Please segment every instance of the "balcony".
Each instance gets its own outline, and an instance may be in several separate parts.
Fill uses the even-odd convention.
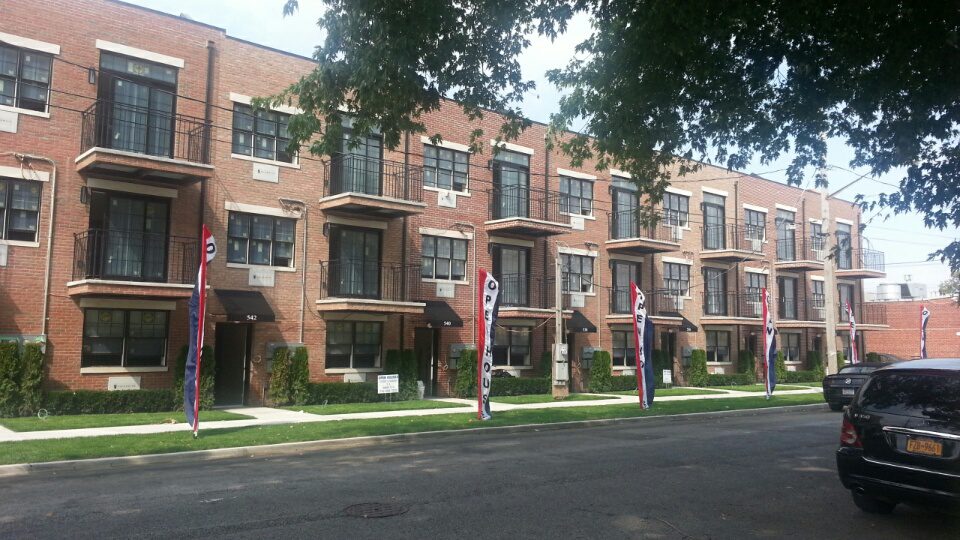
[[[81,113],[81,153],[75,160],[76,170],[83,175],[104,174],[129,179],[181,184],[212,177],[214,168],[210,163],[210,124],[200,118],[161,112],[147,108],[99,100]]]
[[[702,247],[700,253],[701,260],[723,262],[737,262],[762,260],[764,256],[765,235],[763,228],[751,226],[737,226],[729,224],[723,225],[707,225],[702,227]]]
[[[813,294],[812,298],[804,300],[794,299],[779,299],[777,303],[777,317],[776,324],[778,328],[823,328],[825,317],[825,300],[823,295]]]
[[[828,254],[826,236],[813,236],[809,238],[800,238],[780,239],[776,241],[777,249],[776,268],[784,270],[821,270]]]
[[[316,307],[319,312],[354,312],[384,314],[422,314],[426,303],[420,300],[420,268],[418,264],[379,263],[360,260],[320,261],[320,297],[316,302]]]
[[[660,216],[655,216],[656,222],[652,223],[644,223],[639,213],[633,210],[627,210],[618,212],[609,213],[609,238],[606,242],[607,251],[628,254],[644,254],[665,253],[679,250],[684,231],[683,228],[665,223]]]
[[[169,236],[162,234],[112,230],[89,229],[74,235],[74,248],[72,281],[67,284],[69,296],[100,295],[130,295],[177,298],[189,297],[192,293],[198,269],[199,253],[198,241],[193,238]]]
[[[539,318],[543,319],[552,317],[555,313],[556,295],[555,279],[521,274],[504,274],[496,277],[500,285],[499,308],[499,316],[503,318]],[[565,318],[572,314],[569,293],[561,293],[562,310],[569,312],[564,314]]]
[[[836,276],[840,278],[860,279],[881,278],[886,277],[885,266],[885,252],[864,248],[858,249],[842,248],[837,251],[836,260],[837,267]]]
[[[685,299],[678,292],[664,289],[645,292],[647,313],[656,325],[681,326],[683,319],[681,312],[684,308]],[[632,323],[632,309],[630,287],[611,287],[609,291],[609,309],[607,318],[611,323],[620,320]]]
[[[319,201],[319,208],[325,212],[365,218],[394,218],[422,213],[426,207],[423,198],[422,169],[398,162],[350,154],[336,154],[324,166],[323,198]]]
[[[702,297],[703,315],[700,321],[704,324],[731,324],[762,325],[762,304],[759,292],[749,293],[725,293],[708,291],[703,293]]]
[[[887,305],[879,302],[862,302],[850,304],[856,321],[856,325],[858,329],[880,329],[887,328],[887,315],[886,311]],[[846,326],[849,322],[849,317],[846,312],[845,308],[842,304],[839,308],[839,315],[838,322],[842,325]]]
[[[490,233],[507,233],[532,237],[539,237],[563,234],[573,230],[568,216],[561,213],[561,199],[559,194],[520,186],[507,186],[505,187],[496,187],[489,191],[489,218],[485,223],[486,230]]]

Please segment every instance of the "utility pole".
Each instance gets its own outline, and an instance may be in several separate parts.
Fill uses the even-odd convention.
[[[554,399],[562,399],[567,397],[569,390],[566,385],[566,381],[569,377],[569,364],[566,363],[563,330],[562,307],[562,263],[559,248],[555,258],[555,278],[554,297],[555,311],[554,315],[555,321],[555,337],[552,358],[552,395]],[[563,378],[565,384],[558,384],[564,371],[565,367],[566,374]]]
[[[835,274],[835,258],[829,256],[824,262],[824,294],[825,328],[825,339],[827,350],[826,375],[837,373],[838,369],[836,340],[837,334],[838,315],[837,296],[837,286]],[[822,221],[821,230],[828,248],[834,244],[830,241],[832,228],[829,207],[829,197],[825,188],[821,188],[820,192],[821,200],[821,217]]]

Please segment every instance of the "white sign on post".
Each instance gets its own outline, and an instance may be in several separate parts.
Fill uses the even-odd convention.
[[[390,374],[388,375],[378,375],[378,394],[399,393],[399,374]]]
[[[663,375],[663,383],[666,384],[672,384],[672,371],[670,370],[664,370],[662,371]]]

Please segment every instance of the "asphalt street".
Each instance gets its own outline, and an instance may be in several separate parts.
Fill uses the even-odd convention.
[[[960,538],[960,520],[902,505],[890,516],[870,516],[857,510],[836,477],[834,458],[841,417],[824,409],[747,415],[650,419],[611,426],[512,433],[463,433],[410,441],[309,452],[302,455],[157,465],[132,465],[0,478],[0,538],[392,538],[925,538]],[[366,511],[402,510],[400,515],[375,519],[349,516],[345,508],[362,503],[381,503]]]

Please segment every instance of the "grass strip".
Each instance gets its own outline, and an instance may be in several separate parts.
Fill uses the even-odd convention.
[[[432,400],[408,400],[410,401],[340,404],[282,407],[285,409],[319,415],[329,415],[374,412],[384,412],[404,410],[433,409],[467,407],[468,405]]]
[[[715,386],[709,387],[714,389],[731,390],[746,392],[765,392],[765,384],[753,384],[751,385],[741,385],[719,386]],[[806,390],[810,387],[800,386],[781,385],[776,385],[775,391],[788,390]]]
[[[722,394],[722,392],[712,390],[696,388],[669,388],[665,389],[656,389],[654,394],[655,398],[660,397],[684,396],[695,395],[715,395]],[[624,395],[637,395],[637,390],[629,390],[625,391],[604,392],[607,394]]]
[[[510,404],[551,403],[555,401],[587,401],[611,399],[616,399],[611,396],[584,394],[571,394],[564,399],[558,400],[554,400],[551,394],[535,394],[531,395],[507,396],[490,397],[491,402]]]
[[[823,397],[817,393],[796,395],[776,396],[769,400],[760,396],[720,399],[707,399],[654,403],[653,408],[645,411],[635,404],[617,404],[583,407],[517,410],[495,413],[492,419],[484,422],[478,421],[474,413],[453,413],[440,415],[348,420],[308,423],[201,430],[199,438],[194,440],[189,432],[178,432],[143,435],[123,435],[82,438],[0,443],[0,464],[29,463],[52,461],[141,455],[307,441],[339,439],[352,437],[491,427],[647,416],[656,416],[715,411],[725,411],[823,403]]]
[[[5,418],[0,420],[0,425],[17,432],[24,432],[122,426],[185,422],[184,413],[180,411],[173,412],[73,415],[63,416],[49,416],[43,419],[37,417]],[[251,416],[216,410],[211,411],[201,411],[200,416],[201,423],[210,421],[251,419]]]

